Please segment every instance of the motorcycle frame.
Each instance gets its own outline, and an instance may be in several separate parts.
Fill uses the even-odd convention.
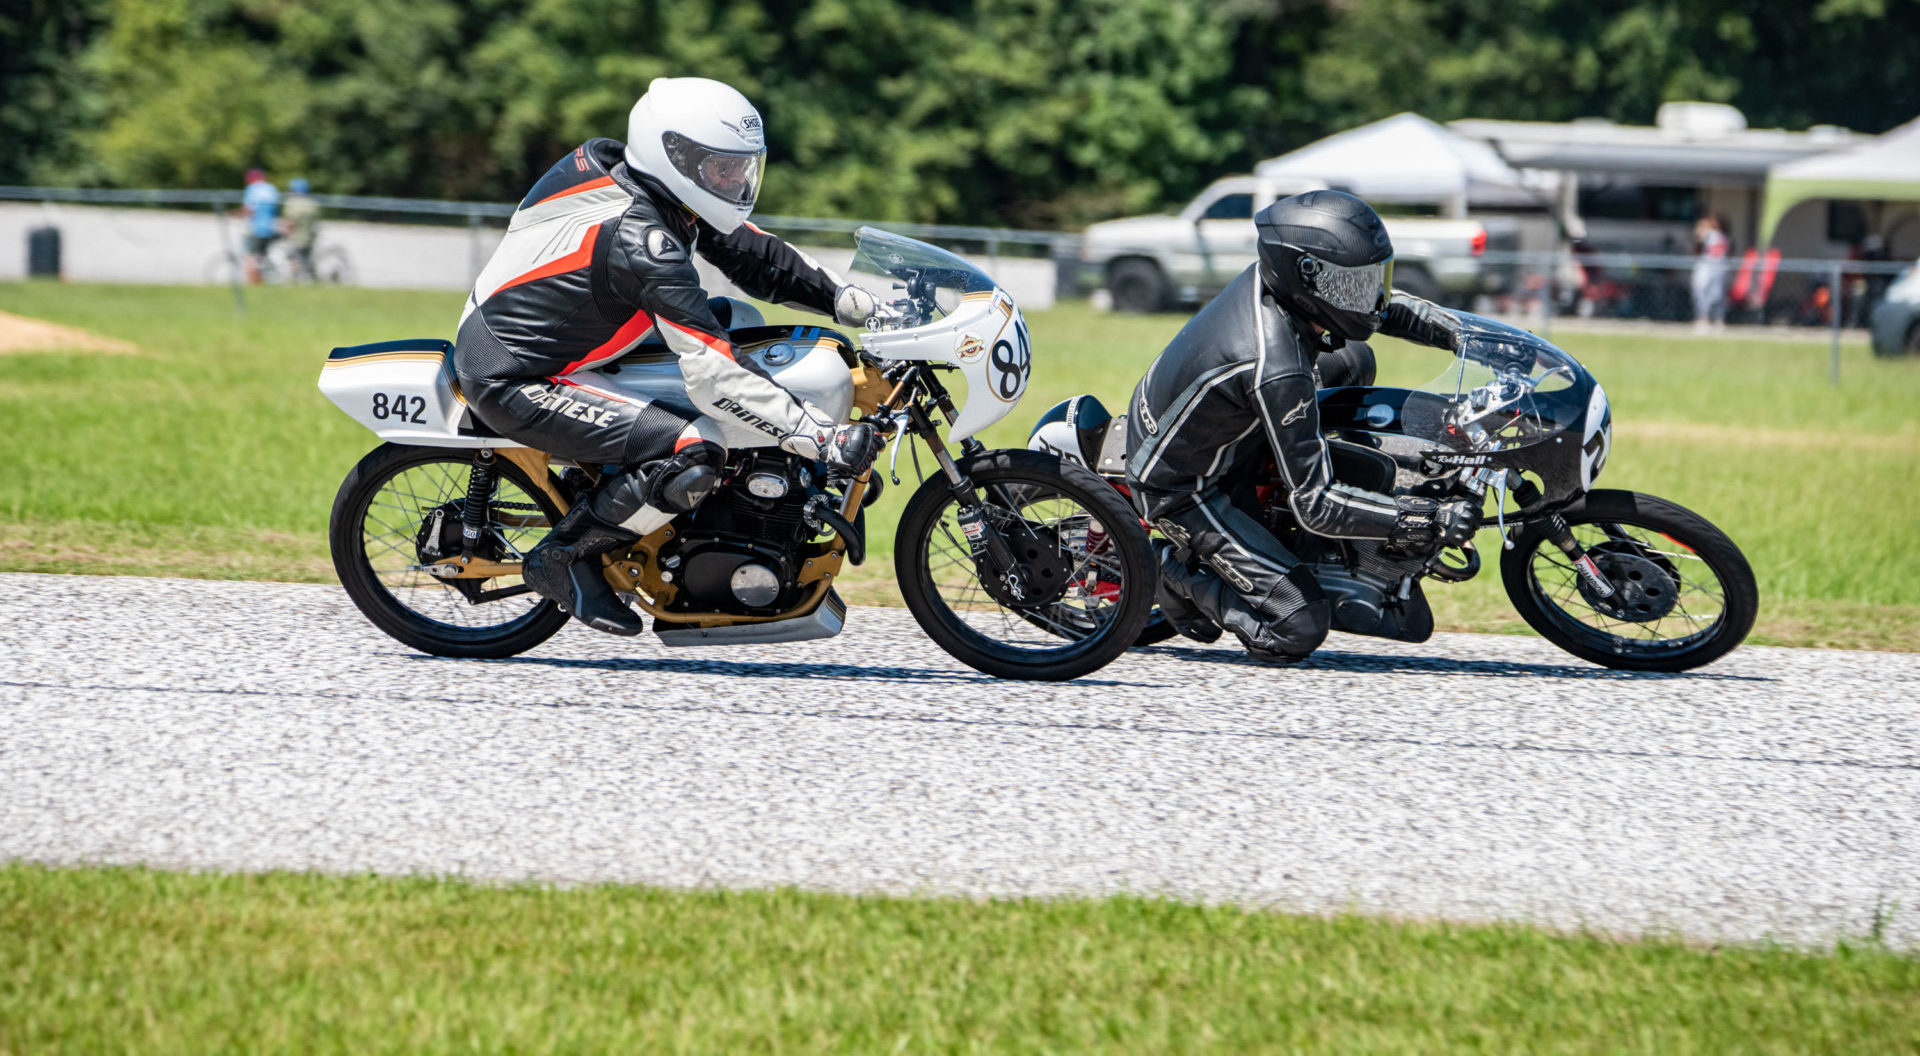
[[[666,578],[659,559],[660,551],[679,534],[671,523],[640,539],[629,550],[603,557],[604,575],[615,590],[633,597],[636,608],[662,622],[704,628],[785,621],[807,616],[822,604],[845,563],[849,541],[839,530],[801,558],[801,571],[795,582],[812,587],[798,603],[781,613],[762,615],[678,612],[667,609],[680,588]],[[924,363],[900,363],[884,368],[863,356],[850,367],[855,383],[855,405],[864,420],[891,433],[904,418],[906,432],[926,442],[959,501],[967,508],[980,505],[971,483],[946,448],[929,408],[938,410],[950,425],[958,416],[951,394],[932,373],[938,367]],[[549,454],[525,447],[480,450],[477,459],[501,455],[525,472],[563,515],[572,506],[567,495],[553,484]],[[521,564],[461,554],[441,559],[434,565],[454,570],[435,577],[442,580],[481,579],[521,575]],[[849,525],[860,510],[875,471],[871,465],[851,483],[838,512]],[[961,443],[963,457],[985,450],[976,438]],[[1007,546],[995,533],[991,542],[1002,551]],[[580,467],[592,479],[598,479],[595,469]],[[1013,555],[1007,550],[1002,558],[1011,564]],[[519,594],[525,587],[507,589]]]

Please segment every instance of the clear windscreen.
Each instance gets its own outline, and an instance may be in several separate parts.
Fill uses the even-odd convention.
[[[1403,414],[1403,431],[1454,451],[1494,452],[1536,444],[1581,427],[1594,383],[1583,367],[1566,353],[1532,333],[1486,317],[1458,311],[1463,325],[1456,357],[1443,374],[1415,390],[1434,398],[1410,400]]]
[[[993,291],[996,284],[986,273],[956,254],[917,240],[870,227],[857,230],[855,252],[851,267],[854,272],[870,277],[864,284],[902,312],[902,326],[923,326],[954,311],[966,294]]]

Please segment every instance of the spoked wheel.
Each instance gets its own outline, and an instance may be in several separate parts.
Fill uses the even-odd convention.
[[[942,475],[928,479],[908,502],[895,542],[896,570],[904,599],[921,627],[944,649],[973,668],[999,677],[1038,680],[1069,680],[1104,666],[1134,643],[1153,606],[1157,570],[1143,529],[1119,492],[1084,470],[1038,452],[1003,449],[960,463],[984,504],[984,517],[1008,544],[1015,561],[1013,582],[994,577],[972,554],[959,506]]]
[[[462,523],[478,453],[468,450],[386,444],[367,455],[348,475],[336,498],[330,521],[330,541],[335,571],[356,606],[381,630],[405,644],[439,656],[497,658],[516,655],[548,639],[566,623],[566,613],[528,589],[517,574],[483,579],[440,579],[426,570],[463,552]],[[483,535],[475,557],[513,565],[543,537],[562,511],[517,465],[495,456]]]
[[[1573,534],[1617,591],[1610,599],[1601,597],[1581,579],[1568,558],[1537,529],[1522,533],[1502,556],[1501,573],[1508,595],[1521,616],[1538,632],[1571,654],[1611,668],[1670,672],[1692,669],[1722,657],[1746,638],[1757,614],[1757,589],[1751,568],[1735,543],[1705,519],[1667,500],[1627,491],[1594,491],[1562,513]]]

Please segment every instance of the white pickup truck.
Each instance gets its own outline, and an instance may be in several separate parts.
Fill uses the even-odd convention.
[[[1084,233],[1080,251],[1080,281],[1084,288],[1109,290],[1116,310],[1146,312],[1202,302],[1218,293],[1257,257],[1253,214],[1280,196],[1278,189],[1251,175],[1216,180],[1176,215],[1130,217],[1091,225]],[[1503,292],[1513,281],[1511,267],[1485,265],[1481,256],[1488,250],[1514,250],[1519,246],[1519,224],[1507,218],[1466,219],[1390,216],[1384,218],[1395,249],[1394,286],[1433,300],[1464,305],[1477,295]]]

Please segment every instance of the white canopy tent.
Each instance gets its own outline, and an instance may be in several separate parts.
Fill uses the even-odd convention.
[[[1780,221],[1794,205],[1813,199],[1844,199],[1886,201],[1920,201],[1920,118],[1893,129],[1863,145],[1776,164],[1768,172],[1759,240],[1769,243]]]
[[[1336,187],[1377,203],[1438,204],[1450,215],[1464,215],[1469,205],[1495,208],[1552,205],[1559,182],[1554,173],[1515,170],[1487,143],[1471,139],[1410,111],[1325,138],[1255,166],[1255,175],[1286,194],[1318,187]]]

